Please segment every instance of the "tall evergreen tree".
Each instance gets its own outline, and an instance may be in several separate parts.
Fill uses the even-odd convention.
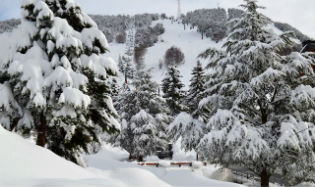
[[[30,32],[27,37],[26,42],[19,44],[16,53],[8,63],[8,68],[7,72],[10,76],[10,84],[14,99],[19,103],[23,116],[28,115],[27,119],[22,116],[19,121],[28,122],[34,126],[26,124],[22,127],[30,127],[38,133],[37,144],[41,146],[46,146],[57,154],[77,163],[84,164],[80,159],[80,153],[93,151],[100,142],[100,135],[105,131],[111,133],[115,132],[120,128],[116,119],[117,115],[109,95],[111,91],[105,80],[116,74],[115,63],[110,59],[103,58],[103,54],[107,51],[108,45],[104,34],[98,29],[96,25],[73,1],[63,0],[49,1],[39,0],[23,1],[22,7],[23,13],[22,25],[18,32]]]
[[[127,28],[127,37],[125,47],[125,53],[121,56],[119,56],[118,62],[119,70],[124,74],[125,78],[125,82],[128,83],[128,79],[133,79],[136,73],[136,65],[134,61],[135,55],[135,38],[136,30],[135,21],[135,17],[134,17],[130,19],[129,23],[126,24]]]
[[[138,72],[132,84],[133,88],[129,90],[126,90],[121,93],[117,102],[116,107],[121,117],[122,128],[121,129],[121,133],[109,140],[117,146],[120,146],[130,154],[130,159],[135,159],[142,160],[146,156],[153,154],[159,149],[165,149],[167,144],[166,127],[169,122],[168,111],[164,100],[157,94],[158,85],[154,82],[152,82],[150,74],[142,70]]]
[[[265,29],[268,22],[257,10],[259,7],[255,0],[244,0],[245,4],[241,6],[245,9],[244,16],[232,22],[232,31],[224,45],[227,51],[223,52],[208,50],[200,56],[208,56],[213,57],[208,66],[212,68],[206,91],[208,97],[200,101],[200,107],[205,108],[208,116],[207,132],[199,144],[199,149],[203,157],[214,163],[218,163],[227,167],[236,165],[248,169],[261,177],[261,186],[269,186],[269,177],[276,173],[284,175],[293,168],[300,168],[299,172],[310,172],[314,165],[314,146],[315,130],[313,114],[315,110],[313,103],[314,95],[313,80],[314,73],[311,67],[311,62],[305,58],[301,58],[289,61],[285,58],[278,55],[278,51],[283,47],[290,44],[289,33],[285,33],[280,36],[275,35]],[[291,75],[295,75],[296,80],[292,81]],[[303,77],[297,72],[303,72]]]
[[[190,85],[189,88],[185,101],[188,108],[191,113],[194,113],[198,108],[199,103],[202,98],[202,95],[205,89],[205,83],[206,79],[203,68],[199,60],[197,63],[197,66],[193,68],[192,75],[192,77],[190,81]]]
[[[162,83],[162,90],[164,94],[163,97],[165,98],[168,105],[171,111],[171,115],[175,115],[179,113],[184,110],[183,100],[185,95],[184,91],[182,89],[184,86],[180,79],[182,77],[176,67],[172,66],[173,67],[169,67],[167,75],[163,80]]]
[[[203,93],[205,89],[205,77],[202,65],[198,60],[197,66],[193,68],[192,75],[190,82],[190,87],[188,91],[187,95],[185,99],[185,104],[187,108],[187,112],[181,112],[168,127],[168,133],[171,138],[176,141],[181,139],[181,144],[182,148],[186,151],[190,151],[194,150],[198,152],[197,147],[200,141],[204,134],[205,124],[203,119],[200,115],[200,113],[198,105],[202,98]],[[197,158],[198,160],[198,153]]]

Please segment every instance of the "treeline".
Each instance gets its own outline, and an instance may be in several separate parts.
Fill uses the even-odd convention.
[[[222,8],[218,8],[216,9],[201,9],[192,11],[187,13],[187,14],[182,16],[182,23],[185,25],[190,25],[190,28],[194,28],[196,27],[201,34],[203,39],[204,35],[205,36],[210,38],[215,41],[219,41],[226,37],[229,33],[230,28],[228,26],[228,22],[233,19],[241,17],[244,13],[244,11],[239,9],[233,8],[226,10]],[[301,41],[309,40],[310,38],[302,33],[297,29],[286,23],[274,22],[270,20],[275,26],[275,27],[284,32],[293,31],[298,39]]]
[[[21,23],[20,19],[8,19],[10,20],[1,21],[0,24],[0,33],[6,32],[10,32],[15,28]]]
[[[188,26],[192,28],[196,27],[203,37],[205,36],[210,38],[215,41],[219,41],[224,38],[228,34],[229,30],[227,26],[227,22],[232,19],[241,17],[244,11],[240,9],[232,8],[226,10],[222,8],[216,9],[201,9],[189,12],[185,15],[182,16],[182,23],[186,26]],[[96,22],[99,28],[106,36],[109,43],[115,41],[119,43],[124,43],[125,39],[126,24],[130,21],[131,17],[127,15],[90,15],[92,19]],[[173,18],[168,16],[165,14],[139,14],[135,15],[136,19],[136,26],[142,33],[145,32],[150,33],[150,28],[152,21],[158,20],[160,18],[164,19]],[[286,23],[277,22],[273,22],[275,27],[284,32],[290,31],[294,31],[297,38],[301,41],[309,40],[310,38],[297,29],[290,25]],[[11,30],[16,27],[20,24],[20,19],[12,19],[0,22],[0,33],[13,31]]]
[[[116,38],[117,36],[121,35],[125,36],[126,28],[127,30],[127,26],[126,24],[130,22],[132,18],[131,16],[125,15],[110,16],[104,15],[91,15],[91,17],[97,24],[100,30],[106,35],[108,42],[112,42],[116,40],[117,43],[123,43],[126,41],[124,40],[119,40],[117,41]],[[136,28],[140,30],[147,29],[151,26],[152,21],[158,20],[160,15],[156,14],[137,14],[139,15],[135,15],[135,22]]]

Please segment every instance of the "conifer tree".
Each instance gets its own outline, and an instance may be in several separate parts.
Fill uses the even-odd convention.
[[[184,110],[183,100],[184,98],[185,93],[182,89],[184,86],[180,79],[181,77],[180,72],[175,68],[177,67],[171,66],[173,67],[169,67],[167,76],[163,79],[162,84],[162,90],[164,94],[163,97],[165,98],[170,110],[172,115],[175,115],[179,113]]]
[[[211,58],[208,66],[212,70],[210,74],[206,92],[208,96],[199,103],[200,107],[206,109],[206,115],[208,115],[207,132],[199,144],[199,151],[203,157],[213,163],[218,163],[227,167],[236,165],[248,169],[261,177],[261,186],[269,186],[269,179],[271,175],[276,174],[284,175],[293,168],[300,168],[299,172],[310,172],[314,165],[314,124],[312,116],[315,110],[313,103],[314,94],[312,86],[314,73],[310,67],[312,63],[306,58],[295,58],[291,61],[279,55],[278,51],[283,47],[291,44],[290,33],[285,33],[279,36],[265,30],[268,20],[256,10],[260,8],[255,0],[244,0],[245,4],[241,6],[245,9],[244,15],[239,19],[232,21],[232,31],[224,45],[227,51],[223,52],[210,49],[200,56]],[[294,74],[296,79],[292,78]]]
[[[109,140],[117,146],[120,146],[130,154],[130,159],[136,159],[141,160],[146,156],[153,154],[159,149],[165,149],[167,144],[166,127],[169,122],[168,111],[164,100],[157,94],[158,85],[151,80],[151,75],[143,70],[138,72],[132,84],[133,88],[123,91],[120,95],[116,105],[117,110],[121,117],[121,125],[122,123],[121,133]]]
[[[28,124],[18,126],[28,127],[38,133],[37,144],[41,146],[46,146],[57,154],[79,164],[84,164],[80,159],[80,153],[85,152],[92,152],[100,143],[100,135],[105,131],[111,133],[116,132],[119,128],[116,112],[112,105],[110,88],[107,82],[108,78],[116,74],[115,63],[110,59],[104,58],[103,54],[108,50],[108,45],[104,34],[98,29],[96,25],[73,1],[63,0],[50,1],[38,0],[23,1],[22,5],[23,13],[22,25],[16,32],[29,32],[24,43],[19,44],[16,53],[9,62],[7,72],[11,77],[10,82],[13,98],[19,103],[22,113],[19,121],[28,122]]]
[[[193,150],[198,151],[197,148],[200,140],[203,136],[205,125],[203,118],[200,116],[200,112],[198,107],[199,103],[202,98],[202,95],[205,89],[205,77],[201,63],[198,60],[197,66],[193,68],[192,77],[190,81],[190,87],[188,91],[187,95],[185,99],[185,104],[188,112],[182,112],[176,116],[173,122],[169,125],[168,129],[168,133],[171,138],[176,141],[181,138],[181,144],[182,148],[186,151],[191,151]],[[198,160],[198,153],[197,158]]]
[[[135,24],[135,18],[131,18],[128,24],[126,24],[127,30],[127,37],[125,47],[125,53],[121,56],[119,56],[118,62],[119,70],[124,74],[126,84],[128,81],[128,79],[133,79],[136,73],[136,68],[134,60],[135,52],[135,35],[136,31]]]
[[[189,88],[185,101],[188,108],[191,113],[194,113],[198,108],[199,103],[202,98],[202,93],[204,92],[205,88],[205,83],[206,79],[205,77],[203,68],[199,60],[197,63],[197,66],[193,68],[192,75],[192,79],[191,77]]]

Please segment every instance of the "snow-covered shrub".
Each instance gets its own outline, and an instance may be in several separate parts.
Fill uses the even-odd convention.
[[[163,24],[159,23],[157,24],[152,28],[154,32],[158,35],[160,35],[164,33],[165,32],[165,28],[164,28]]]
[[[150,28],[145,28],[137,29],[136,34],[136,47],[140,47],[147,48],[153,46],[158,40],[158,35],[156,34],[155,33],[152,28],[148,27]]]
[[[103,32],[106,37],[106,38],[109,44],[110,43],[114,41],[114,35],[111,30],[107,29],[106,30],[105,28]]]
[[[168,18],[166,14],[164,13],[163,12],[160,16],[162,20],[163,18],[163,20]]]
[[[145,63],[144,62],[144,58],[147,51],[147,48],[141,47],[137,47],[135,48],[134,59],[136,64],[136,68],[139,69],[145,68],[144,67]]]
[[[185,56],[181,50],[179,50],[181,49],[175,46],[172,46],[172,47],[168,49],[165,53],[164,58],[164,62],[168,68],[168,66],[175,66],[179,65],[184,62],[185,58]]]
[[[117,34],[115,38],[115,41],[118,43],[125,43],[126,41],[126,33],[125,32],[121,32]]]
[[[225,25],[218,25],[214,24],[212,25],[208,28],[207,29],[205,33],[206,36],[217,42],[218,42],[224,38],[225,38],[227,34],[227,30]]]

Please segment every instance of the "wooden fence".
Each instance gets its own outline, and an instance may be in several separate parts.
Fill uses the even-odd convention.
[[[170,166],[176,166],[180,167],[182,166],[191,167],[193,166],[193,162],[170,162]],[[162,164],[161,163],[155,162],[139,162],[138,165],[143,166],[153,166],[158,167]],[[204,166],[207,166],[207,162],[202,162],[203,167]]]

